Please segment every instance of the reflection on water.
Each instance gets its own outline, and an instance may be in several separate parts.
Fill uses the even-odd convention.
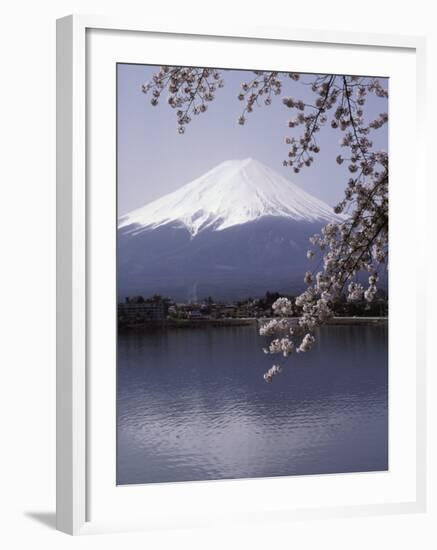
[[[269,385],[261,378],[272,362],[272,358],[262,353],[263,340],[254,327],[241,327],[160,330],[133,334],[120,334],[118,344],[117,417],[117,484],[123,484],[325,473],[386,470],[388,466],[388,414],[387,405],[388,383],[387,327],[332,326],[323,328],[318,336],[317,346],[309,353],[290,357],[283,373]]]

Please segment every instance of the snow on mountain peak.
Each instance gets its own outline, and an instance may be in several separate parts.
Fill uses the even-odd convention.
[[[152,229],[169,224],[185,226],[192,236],[207,228],[219,231],[235,225],[243,224],[265,216],[273,216],[311,222],[319,222],[339,221],[339,217],[334,214],[332,207],[317,199],[273,170],[254,159],[248,158],[243,160],[231,160],[223,162],[200,177],[174,191],[119,218],[119,228],[134,224],[136,233],[139,229]]]

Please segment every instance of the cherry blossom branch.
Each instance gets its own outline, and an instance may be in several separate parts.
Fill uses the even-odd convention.
[[[348,170],[353,175],[346,183],[344,198],[334,208],[339,221],[329,223],[309,240],[316,250],[310,249],[307,253],[308,259],[320,255],[320,268],[312,273],[308,270],[303,278],[308,288],[295,299],[294,305],[288,298],[280,298],[272,305],[275,317],[260,328],[260,335],[273,337],[265,352],[287,357],[292,353],[309,352],[315,341],[314,330],[328,321],[333,316],[333,305],[341,296],[347,285],[347,299],[351,301],[364,299],[370,302],[376,297],[379,271],[387,265],[388,249],[388,152],[373,150],[373,143],[368,136],[388,122],[388,114],[382,111],[374,120],[366,121],[364,115],[367,94],[371,93],[384,100],[389,95],[378,79],[352,76],[315,75],[309,81],[301,80],[301,85],[309,87],[314,94],[314,100],[310,103],[287,96],[282,97],[282,102],[287,108],[296,110],[298,115],[287,123],[290,129],[304,128],[301,136],[287,136],[288,158],[282,162],[296,173],[315,162],[312,154],[321,152],[315,136],[328,122],[328,112],[332,112],[330,127],[343,133],[339,146],[348,150],[347,158],[337,155],[336,162],[340,165],[347,161]],[[225,84],[221,73],[212,69],[177,67],[162,67],[143,88],[143,92],[152,94],[151,104],[156,106],[165,90],[168,94],[167,102],[176,112],[179,133],[183,134],[192,117],[207,110],[207,104],[214,99],[216,90]],[[238,100],[247,102],[238,121],[243,125],[247,116],[264,96],[264,105],[270,105],[273,97],[282,94],[287,73],[254,71],[254,78],[243,85]],[[263,376],[268,383],[282,371],[282,366],[276,363]],[[358,273],[368,273],[367,289],[356,280]],[[288,77],[295,82],[300,80],[300,74],[288,72]],[[299,316],[297,322],[290,319],[296,312]]]
[[[153,76],[151,81],[142,86],[143,93],[148,94],[150,91],[152,95],[151,104],[157,106],[164,91],[168,91],[167,102],[170,107],[176,110],[178,129],[179,134],[185,133],[186,125],[190,123],[192,119],[192,115],[198,115],[206,111],[209,103],[214,100],[216,91],[224,86],[224,81],[219,71],[205,68],[172,67],[164,66]]]

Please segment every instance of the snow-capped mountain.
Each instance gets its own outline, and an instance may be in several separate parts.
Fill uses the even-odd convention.
[[[183,301],[210,296],[223,300],[265,295],[266,290],[291,293],[304,289],[303,274],[312,267],[306,257],[309,237],[330,221],[339,220],[332,208],[303,190],[268,167],[252,159],[224,162],[201,177],[162,197],[120,218],[118,228],[117,284],[119,300],[130,295],[162,294]]]
[[[332,208],[303,190],[268,167],[253,159],[249,158],[244,160],[225,161],[202,176],[187,184],[176,191],[166,195],[122,217],[119,221],[119,228],[136,225],[136,231],[140,228],[155,228],[175,223],[185,227],[193,237],[204,229],[223,230],[233,226],[247,223],[266,216],[282,217],[298,221],[316,222],[320,221],[327,222],[338,218],[334,214]]]

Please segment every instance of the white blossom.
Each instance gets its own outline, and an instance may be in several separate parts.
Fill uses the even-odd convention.
[[[274,313],[279,315],[284,316],[292,315],[293,311],[292,305],[291,301],[287,298],[279,298],[273,303],[272,308],[274,312]]]
[[[361,300],[363,296],[364,290],[363,286],[359,283],[353,282],[351,282],[348,287],[348,293],[347,297],[348,301],[357,301]]]
[[[168,92],[167,102],[170,107],[176,110],[178,133],[184,134],[186,125],[190,123],[192,114],[197,115],[206,112],[209,103],[215,99],[215,94],[218,89],[223,87],[224,83],[220,71],[207,68],[178,67],[162,66],[158,72],[153,76],[152,80],[142,86],[143,93],[147,94],[151,93],[152,97],[150,101],[153,106],[157,106],[164,92]]]
[[[307,333],[302,340],[302,341],[300,345],[297,349],[298,352],[305,352],[309,351],[312,347],[315,341],[315,337],[311,334]]]
[[[272,354],[277,354],[279,353],[286,357],[292,352],[294,348],[294,343],[287,337],[282,338],[276,338],[270,342],[269,348],[264,348],[264,352]]]
[[[278,365],[273,365],[264,375],[264,380],[269,383],[272,382],[272,378],[282,372],[282,367]]]
[[[272,319],[267,322],[260,327],[259,332],[260,336],[269,336],[277,334],[286,332],[292,334],[292,327],[290,321],[287,319],[281,318],[283,319]]]

